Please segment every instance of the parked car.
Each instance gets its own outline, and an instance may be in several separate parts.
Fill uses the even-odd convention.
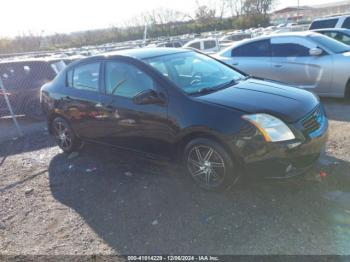
[[[169,47],[178,48],[182,47],[183,43],[182,45],[182,42],[178,41],[168,41],[170,42],[165,42],[157,44],[156,47]]]
[[[299,88],[307,89],[316,93],[322,96],[337,97],[350,97],[350,72],[348,68],[350,64],[350,47],[326,36],[312,32],[295,32],[261,37],[250,40],[244,40],[234,44],[230,47],[219,52],[215,57],[252,75],[259,77],[287,83]]]
[[[46,83],[51,81],[56,75],[60,71],[65,67],[65,63],[60,60],[38,59],[28,59],[24,60],[5,61],[0,62],[0,76],[15,114],[24,114],[30,118],[38,120],[43,119],[43,115],[40,107],[39,96],[41,86]],[[10,114],[9,113],[4,97],[0,90],[0,115]]]
[[[350,45],[350,31],[349,29],[339,28],[327,28],[325,29],[320,29],[312,30],[312,31],[325,35],[341,42],[347,45]]]
[[[326,28],[343,28],[350,29],[350,15],[343,15],[341,16],[333,16],[322,18],[315,19],[310,25],[309,30],[319,29]]]
[[[204,39],[196,39],[191,41],[187,43],[182,47],[186,48],[190,48],[194,49],[199,50],[206,53],[214,53],[219,51],[220,50],[220,46],[218,40],[215,38],[208,38]]]
[[[279,177],[283,178],[303,173],[316,161],[326,140],[328,124],[323,108],[317,96],[309,92],[273,82],[249,77],[245,74],[206,55],[187,49],[147,48],[121,51],[113,54],[86,58],[70,65],[52,82],[42,87],[42,106],[47,116],[49,130],[63,151],[68,152],[79,150],[82,140],[95,141],[150,154],[173,157],[178,156],[182,159],[190,175],[197,184],[208,190],[217,190],[226,188],[234,183],[242,172],[258,172],[260,176]]]
[[[220,44],[223,43],[239,41],[245,39],[251,38],[251,34],[247,33],[236,33],[234,34],[226,35],[220,38],[219,40]]]

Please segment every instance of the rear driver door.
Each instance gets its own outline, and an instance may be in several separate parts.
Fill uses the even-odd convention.
[[[332,82],[333,63],[332,56],[327,54],[326,52],[318,56],[311,56],[309,53],[309,49],[317,47],[315,44],[302,37],[276,37],[271,39],[272,59],[273,79],[276,80],[318,93],[327,93]]]

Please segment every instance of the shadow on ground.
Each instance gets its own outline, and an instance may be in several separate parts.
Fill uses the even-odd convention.
[[[350,122],[350,101],[348,101],[344,99],[326,98],[322,98],[321,100],[326,109],[327,115],[330,120],[334,120],[344,122]]]
[[[237,187],[223,193],[209,193],[196,188],[178,165],[172,163],[149,160],[127,152],[112,150],[97,146],[88,146],[76,159],[68,160],[66,154],[59,154],[52,159],[49,168],[50,191],[57,200],[75,210],[97,234],[117,252],[123,254],[318,254],[339,254],[350,253],[350,207],[350,179],[347,173],[350,168],[350,163],[327,157],[322,166],[305,178],[280,182],[272,181],[253,181],[241,180]],[[320,182],[315,176],[321,169],[330,175]]]
[[[23,133],[25,137],[20,137],[14,124],[12,119],[0,119],[0,166],[7,156],[33,151],[53,146],[52,139],[48,139],[48,133],[46,129],[46,123],[42,121],[34,121],[22,117],[17,120]]]

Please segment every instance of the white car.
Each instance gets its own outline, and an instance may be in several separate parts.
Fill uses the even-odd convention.
[[[187,48],[191,48],[199,50],[209,54],[218,52],[220,50],[220,46],[218,40],[215,38],[208,38],[204,39],[196,39],[191,41],[187,43],[182,47]]]

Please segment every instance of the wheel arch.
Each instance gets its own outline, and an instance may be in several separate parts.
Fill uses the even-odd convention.
[[[221,145],[227,152],[230,156],[232,160],[238,163],[241,163],[240,158],[237,154],[235,154],[231,148],[225,142],[225,141],[213,132],[200,130],[194,130],[186,132],[184,135],[181,136],[177,143],[177,155],[179,159],[180,159],[187,144],[194,139],[199,138],[204,138],[212,140],[217,143]]]
[[[54,111],[50,113],[49,112],[47,120],[48,122],[48,128],[49,134],[53,135],[52,125],[52,121],[56,118],[59,117],[63,119],[69,124],[70,121],[63,115],[57,112]],[[78,138],[79,136],[75,130],[71,127],[74,133]]]

